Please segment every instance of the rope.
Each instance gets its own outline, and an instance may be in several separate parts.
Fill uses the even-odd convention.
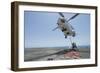
[[[71,37],[70,35],[69,40],[71,43],[72,45],[73,42]]]

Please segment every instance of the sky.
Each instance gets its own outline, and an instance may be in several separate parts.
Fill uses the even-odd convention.
[[[56,26],[57,28],[57,21],[60,16],[58,13],[59,12],[44,12],[40,11],[42,12],[32,11],[24,11],[24,38],[25,48],[43,47],[53,47],[66,46],[70,46],[71,44],[69,38],[65,39],[64,35],[60,29],[58,29],[54,31],[52,31]],[[76,33],[76,37],[74,38],[73,39],[74,43],[75,41],[78,46],[86,45],[90,45],[90,14],[88,14],[80,13],[77,17],[70,21],[69,20],[69,24],[71,24],[74,28]],[[74,15],[76,13],[69,13],[65,12],[65,13],[63,12],[64,15],[66,19],[68,19]]]

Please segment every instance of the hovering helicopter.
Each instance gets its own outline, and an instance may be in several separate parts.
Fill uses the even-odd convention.
[[[64,34],[64,35],[66,39],[68,35],[69,36],[75,37],[76,34],[74,28],[73,29],[72,25],[69,24],[69,21],[73,19],[79,15],[79,13],[77,13],[73,16],[67,20],[63,14],[64,13],[59,12],[59,15],[62,17],[59,17],[57,22],[58,26],[57,27],[53,29],[53,31],[59,28]]]

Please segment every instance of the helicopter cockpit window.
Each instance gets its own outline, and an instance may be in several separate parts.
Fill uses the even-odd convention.
[[[61,22],[64,23],[65,23],[65,19],[61,19]]]

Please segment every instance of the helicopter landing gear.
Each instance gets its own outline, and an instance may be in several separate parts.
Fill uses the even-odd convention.
[[[67,38],[66,34],[65,37],[66,38]]]
[[[67,32],[64,33],[66,39],[67,37],[68,34],[69,36],[69,32],[65,33]]]

